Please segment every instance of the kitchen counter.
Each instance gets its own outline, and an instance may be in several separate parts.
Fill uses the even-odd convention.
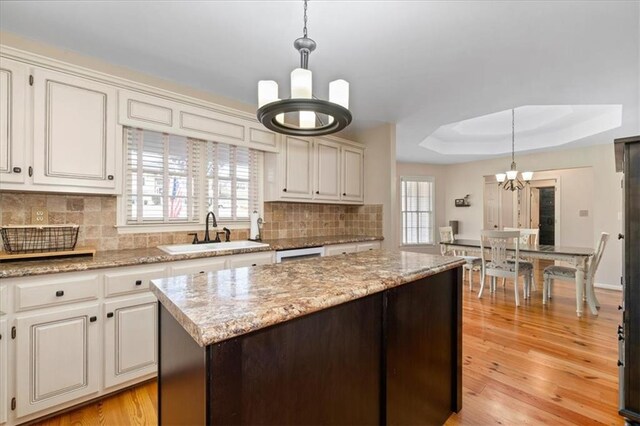
[[[206,346],[227,339],[302,316],[450,269],[458,267],[465,263],[463,259],[410,252],[377,250],[368,252],[311,259],[288,263],[219,271],[214,273],[174,277],[152,281],[151,289],[158,299],[195,341],[200,346]]]
[[[266,240],[270,247],[228,250],[214,252],[171,255],[159,249],[154,248],[115,250],[97,252],[95,256],[87,256],[4,262],[0,262],[0,278],[9,278],[48,274],[54,273],[80,271],[114,267],[127,266],[220,256],[264,251],[311,247],[324,245],[377,240],[382,240],[383,237],[345,236],[294,238]]]
[[[158,411],[160,424],[222,425],[259,424],[443,424],[452,412],[462,408],[462,315],[461,280],[463,259],[410,252],[375,250],[292,262],[153,280],[150,288],[159,300],[159,321]]]

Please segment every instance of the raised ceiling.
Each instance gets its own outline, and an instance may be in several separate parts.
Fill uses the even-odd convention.
[[[613,137],[640,132],[640,1],[421,2],[417,1],[309,1],[309,34],[319,45],[310,58],[316,95],[327,97],[328,82],[341,77],[351,82],[351,107],[354,117],[353,131],[392,121],[397,124],[397,158],[402,161],[450,163],[504,155],[504,150],[483,155],[462,147],[463,152],[444,153],[429,149],[429,137],[442,126],[524,105],[620,105],[622,109],[621,127],[561,144],[561,148],[611,142]],[[301,35],[302,1],[183,1],[57,2],[1,1],[0,6],[0,29],[250,104],[255,104],[258,79],[275,79],[283,91],[288,91],[288,76],[299,60],[291,42]],[[559,148],[530,146],[529,151]]]

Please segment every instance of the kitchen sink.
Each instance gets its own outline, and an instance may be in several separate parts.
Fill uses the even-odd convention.
[[[222,242],[198,244],[188,244],[166,245],[157,246],[158,248],[169,254],[175,255],[180,254],[200,253],[240,249],[245,249],[266,247],[270,246],[268,244],[251,241],[232,241],[230,242]]]

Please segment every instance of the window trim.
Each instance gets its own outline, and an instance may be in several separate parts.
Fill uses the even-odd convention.
[[[417,176],[400,176],[400,187],[398,192],[399,196],[399,210],[400,216],[399,225],[400,239],[399,243],[400,247],[434,247],[437,245],[436,241],[435,226],[437,222],[436,219],[436,177],[431,175],[423,176]],[[430,182],[432,185],[431,220],[432,238],[433,243],[404,243],[404,233],[403,218],[402,201],[403,203],[402,194],[402,186],[405,181],[422,182]]]
[[[163,232],[192,232],[204,230],[207,210],[203,208],[197,222],[179,222],[171,223],[151,222],[135,224],[127,223],[127,171],[126,126],[122,126],[122,130],[125,147],[122,151],[122,159],[123,163],[122,171],[121,188],[119,193],[116,197],[116,227],[118,234],[129,234]],[[257,203],[259,216],[263,218],[264,206],[264,152],[259,150],[241,145],[238,146],[249,148],[257,151]],[[218,228],[225,227],[232,229],[246,229],[250,227],[250,220],[231,221],[224,219],[217,219]],[[206,191],[200,190],[199,201],[201,206],[206,206],[206,200],[207,196]],[[204,167],[200,167],[199,176],[201,180],[201,186],[206,183],[206,171]],[[221,142],[214,139],[207,139],[209,141],[231,145],[226,142]],[[138,129],[157,132],[158,131],[140,128]]]

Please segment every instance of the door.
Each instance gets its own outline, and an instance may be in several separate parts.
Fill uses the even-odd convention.
[[[16,415],[20,417],[88,395],[98,391],[99,329],[98,316],[99,312],[98,303],[80,308],[62,309],[52,313],[20,316],[16,318],[16,353],[22,354],[16,361]]]
[[[105,345],[105,387],[109,387],[152,374],[157,372],[157,338],[158,334],[157,325],[157,299],[151,294],[147,294],[110,302],[104,303]]]
[[[500,225],[500,217],[501,213],[500,208],[500,202],[499,191],[501,190],[495,182],[486,182],[484,190],[484,229],[499,229]]]
[[[341,200],[346,201],[355,201],[362,202],[364,198],[363,171],[364,167],[364,151],[358,148],[350,147],[342,147],[342,189]]]
[[[116,90],[112,87],[69,75],[37,68],[34,72],[34,160],[33,183],[107,189],[116,189]]]
[[[539,190],[539,226],[540,230],[539,237],[539,244],[544,245],[555,245],[555,187],[541,187]]]
[[[1,57],[0,62],[0,182],[24,183],[27,174],[28,166],[25,162],[25,150],[26,146],[25,127],[26,91],[27,90],[28,68],[25,64]]]
[[[314,195],[314,199],[323,200],[340,200],[340,145],[333,142],[315,139],[315,183],[316,187]]]
[[[530,219],[529,228],[540,228],[540,193],[539,188],[532,187],[530,190]]]
[[[313,161],[312,163],[313,147],[312,140],[290,137],[286,137],[284,141],[284,153],[283,158],[284,162],[283,167],[282,198],[309,199],[313,198],[313,186],[312,182],[313,172]]]
[[[4,378],[0,382],[0,424],[7,422],[7,376],[8,372],[7,367],[7,347],[8,343],[7,326],[7,319],[0,319],[0,377]]]

